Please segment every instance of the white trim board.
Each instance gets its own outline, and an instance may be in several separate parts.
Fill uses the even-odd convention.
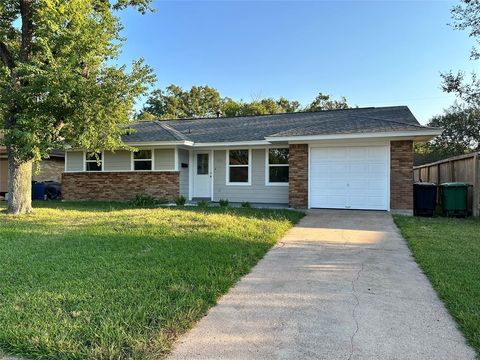
[[[308,141],[323,140],[336,140],[359,139],[370,139],[381,138],[391,140],[402,138],[409,139],[414,139],[426,137],[430,138],[441,134],[442,130],[437,129],[427,130],[410,131],[400,132],[402,131],[394,132],[359,133],[345,134],[317,135],[301,136],[270,137],[264,138],[271,143],[288,141],[290,143],[304,142]]]

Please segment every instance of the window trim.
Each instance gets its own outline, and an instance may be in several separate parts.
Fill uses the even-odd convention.
[[[274,146],[270,147],[265,148],[265,186],[289,186],[289,182],[270,182],[269,175],[269,171],[271,166],[278,167],[289,167],[289,164],[270,164],[269,161],[269,151],[272,149],[289,149],[289,147],[283,146]]]
[[[154,168],[155,165],[154,160],[154,155],[155,149],[153,148],[140,148],[142,149],[138,149],[138,151],[144,150],[148,150],[151,151],[151,158],[149,159],[135,159],[135,152],[133,151],[131,151],[131,170],[129,171],[138,172],[150,172],[155,171]],[[151,169],[149,170],[135,170],[135,161],[151,161]]]
[[[251,186],[252,178],[252,149],[250,148],[236,148],[234,149],[227,149],[226,152],[226,185],[229,186]],[[247,166],[248,170],[248,182],[230,182],[230,167],[244,167]],[[248,152],[248,165],[231,165],[229,164],[230,156],[230,151],[234,151],[237,150],[247,150]]]
[[[91,170],[93,171],[87,170],[87,163],[97,162],[95,161],[97,160],[87,160],[87,152],[85,149],[83,152],[83,172],[96,173],[105,171],[104,170],[104,151],[102,151],[100,152],[101,156],[100,164],[101,166],[100,170]]]

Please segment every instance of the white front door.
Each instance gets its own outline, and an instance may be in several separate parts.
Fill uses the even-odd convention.
[[[209,151],[199,151],[194,153],[194,168],[193,191],[193,197],[200,198],[211,198],[211,170],[212,166]]]
[[[389,152],[387,146],[356,146],[354,147],[319,147],[310,149],[310,207],[317,208],[358,209],[379,210],[388,210],[389,206]]]

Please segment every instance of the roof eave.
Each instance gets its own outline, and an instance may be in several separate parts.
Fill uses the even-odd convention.
[[[363,133],[341,134],[316,135],[300,136],[278,136],[266,137],[265,140],[272,143],[282,142],[297,143],[303,143],[311,141],[330,140],[366,139],[383,139],[381,138],[390,139],[410,139],[416,141],[428,141],[441,134],[443,130],[441,129],[424,129],[426,130],[405,131],[385,132]]]
[[[182,140],[180,141],[159,141],[131,142],[124,142],[130,146],[169,146],[174,145],[179,146],[177,145],[193,146],[194,143],[191,141]]]

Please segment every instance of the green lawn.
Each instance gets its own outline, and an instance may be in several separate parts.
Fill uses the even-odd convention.
[[[47,203],[37,203],[34,214],[14,217],[0,212],[0,347],[4,352],[36,359],[150,359],[164,355],[171,349],[172,341],[191,326],[243,275],[249,271],[284,232],[302,217],[301,213],[283,210],[225,209],[214,208],[200,209],[135,209],[126,204],[104,203]]]
[[[395,220],[403,235],[407,240],[417,262],[424,271],[435,289],[456,321],[470,343],[480,356],[480,219],[419,218],[396,216]]]

